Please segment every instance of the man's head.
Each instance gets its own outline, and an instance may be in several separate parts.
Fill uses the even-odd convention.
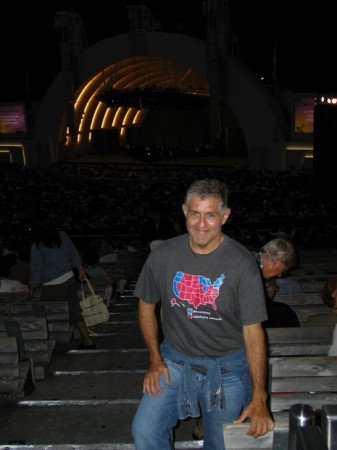
[[[218,180],[209,179],[194,181],[187,191],[182,207],[186,220],[186,225],[190,238],[190,243],[193,250],[198,253],[209,253],[218,247],[223,240],[222,227],[227,220],[231,212],[228,206],[228,190],[226,184]]]
[[[268,242],[263,246],[261,250],[262,268],[262,274],[264,279],[268,279],[274,277],[280,277],[284,275],[284,273],[296,265],[297,257],[296,252],[291,242],[285,239],[280,238],[276,238]]]
[[[188,205],[190,200],[192,196],[197,196],[204,200],[207,198],[212,197],[218,200],[220,206],[223,211],[228,207],[228,189],[225,183],[215,179],[205,179],[201,180],[198,180],[192,183],[186,192],[184,204]]]

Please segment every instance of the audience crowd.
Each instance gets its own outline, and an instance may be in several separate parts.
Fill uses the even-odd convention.
[[[235,205],[229,222],[226,226],[226,232],[251,249],[258,248],[270,239],[277,237],[286,237],[298,248],[337,248],[337,197],[332,193],[321,193],[312,174],[304,172],[295,173],[291,171],[277,172],[252,170],[242,167],[206,167],[142,165],[125,166],[96,164],[72,164],[62,163],[45,170],[5,165],[0,166],[0,202],[3,213],[0,219],[0,235],[7,237],[16,234],[13,245],[29,234],[31,219],[35,209],[44,209],[60,227],[72,236],[124,236],[128,245],[127,236],[141,235],[153,210],[159,210],[174,227],[178,234],[185,230],[181,210],[183,193],[192,180],[206,177],[223,179],[230,188],[230,203]]]

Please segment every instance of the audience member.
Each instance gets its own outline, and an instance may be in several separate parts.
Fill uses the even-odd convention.
[[[3,257],[0,257],[0,292],[24,292],[29,293],[29,289],[28,285],[24,284],[17,280],[10,279],[9,275],[10,269],[10,268],[5,260],[5,256],[1,256]]]
[[[300,325],[297,315],[291,307],[285,303],[275,301],[274,298],[278,291],[278,287],[275,278],[272,278],[265,280],[265,287],[267,304],[267,308],[268,318],[263,324],[264,328],[287,327],[299,327]]]
[[[297,259],[297,255],[293,246],[289,240],[281,238],[276,238],[269,241],[263,246],[259,252],[253,252],[254,255],[259,264],[264,280],[275,277],[282,277],[288,270],[296,265]]]
[[[112,240],[108,239],[104,239],[101,246],[100,245],[99,257],[99,261],[97,262],[104,264],[104,263],[108,264],[112,264],[117,262],[118,258],[118,250],[116,247],[116,245]]]
[[[83,267],[85,272],[90,280],[90,282],[96,293],[102,296],[107,306],[113,301],[116,291],[116,282],[112,274],[107,272],[99,263],[99,254],[94,250],[87,250],[83,255]]]
[[[306,322],[304,326],[307,327],[334,327],[337,323],[337,276],[330,276],[327,280],[321,292],[321,296],[323,303],[329,307],[329,311],[327,312],[317,313],[310,315]]]
[[[74,268],[78,269],[79,281],[84,282],[86,277],[78,251],[69,237],[66,233],[57,229],[52,219],[45,214],[36,213],[34,217],[32,232],[31,261],[31,290],[35,289],[41,286],[41,301],[52,301],[67,300],[69,304],[69,322],[75,324],[82,338],[82,342],[78,348],[90,350],[95,349],[95,345],[90,337],[88,328],[82,315],[79,303],[80,299],[77,293],[74,272]]]

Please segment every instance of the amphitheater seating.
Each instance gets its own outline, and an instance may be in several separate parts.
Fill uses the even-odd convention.
[[[0,316],[21,315],[31,315],[35,317],[45,317],[47,321],[48,327],[49,338],[62,343],[70,342],[73,332],[74,327],[69,322],[69,307],[68,302],[64,301],[55,302],[57,301],[47,301],[35,300],[28,298],[26,294],[22,295],[15,293],[0,293]]]
[[[48,371],[48,367],[50,363],[55,346],[55,340],[49,338],[47,322],[46,317],[37,317],[30,315],[23,316],[14,314],[14,315],[0,316],[0,336],[12,336],[17,337],[21,358],[32,358],[35,366],[35,379],[42,379],[46,377]]]
[[[333,328],[329,327],[286,327],[284,328],[270,328],[266,329],[268,343],[269,357],[280,356],[318,355],[327,355],[327,352],[332,342]]]
[[[12,293],[0,293],[0,336],[16,336],[20,350],[21,358],[31,358],[34,363],[36,380],[43,379],[47,376],[48,369],[57,340],[70,342],[68,302],[52,302],[30,301],[26,294]]]
[[[227,450],[240,449],[266,449],[271,450],[276,448],[274,440],[278,439],[277,434],[282,434],[286,437],[288,432],[289,416],[289,410],[292,405],[299,403],[309,404],[316,410],[320,410],[322,406],[337,405],[337,391],[336,387],[337,367],[337,357],[319,356],[302,356],[296,357],[286,356],[278,358],[270,358],[269,384],[270,388],[270,405],[276,424],[275,430],[262,437],[255,439],[247,435],[249,424],[232,424],[224,426],[224,437]],[[322,436],[324,442],[327,438],[326,436]]]

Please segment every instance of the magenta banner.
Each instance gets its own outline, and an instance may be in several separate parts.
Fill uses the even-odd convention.
[[[0,105],[0,133],[3,134],[22,133],[26,133],[27,131],[26,121],[25,108],[24,104],[6,104]]]

